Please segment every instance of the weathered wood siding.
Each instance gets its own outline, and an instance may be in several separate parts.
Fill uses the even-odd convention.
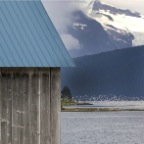
[[[40,69],[34,68],[1,68],[0,73],[0,144],[60,144],[60,68],[44,68]]]

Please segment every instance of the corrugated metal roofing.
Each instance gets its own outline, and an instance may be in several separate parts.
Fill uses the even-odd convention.
[[[40,0],[26,1],[4,0],[0,0],[0,67],[70,67],[75,66],[71,58],[57,32],[51,21],[42,4]]]

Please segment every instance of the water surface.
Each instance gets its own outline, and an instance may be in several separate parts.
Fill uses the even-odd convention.
[[[67,112],[63,113],[61,113],[62,124],[61,131],[61,144],[143,144],[144,142],[144,112]]]

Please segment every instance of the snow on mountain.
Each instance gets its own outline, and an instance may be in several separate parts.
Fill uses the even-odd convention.
[[[110,35],[111,35],[111,31],[116,31],[122,33],[129,33],[133,34],[134,38],[133,41],[133,45],[140,45],[144,44],[144,15],[141,14],[137,12],[132,12],[129,10],[125,10],[117,8],[114,7],[108,4],[104,3],[99,0],[94,0],[88,5],[87,14],[89,17],[99,22],[109,34]],[[121,39],[116,39],[119,40]]]

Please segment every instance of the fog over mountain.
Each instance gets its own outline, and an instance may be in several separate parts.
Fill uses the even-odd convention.
[[[144,14],[142,14],[138,12],[132,12],[131,10],[127,9],[123,9],[117,8],[106,3],[101,3],[100,1],[97,0],[93,1],[89,4],[89,6],[88,15],[97,21],[101,23],[106,31],[110,34],[110,32],[114,27],[116,32],[117,30],[117,32],[121,30],[128,32],[134,35],[133,44],[133,45],[137,45],[144,44],[144,26],[143,28],[144,22]]]
[[[90,55],[122,48],[130,47],[144,44],[144,15],[138,12],[134,12],[133,10],[120,7],[116,5],[114,6],[108,3],[105,3],[106,0],[98,1],[100,0],[94,0],[90,1],[86,1],[84,5],[83,3],[85,2],[69,1],[51,2],[50,5],[45,2],[45,6],[50,13],[49,13],[64,42],[70,53],[72,57],[76,57],[86,55]],[[56,10],[52,11],[53,7],[49,7],[53,4]],[[60,9],[60,12],[57,10]],[[109,0],[110,2],[113,0]],[[127,2],[122,2],[125,3]]]
[[[105,3],[103,3],[100,1],[94,0],[96,1],[91,1],[87,8],[87,13],[83,13],[80,11],[73,12],[74,18],[72,26],[70,27],[68,32],[74,37],[80,41],[81,47],[80,49],[75,49],[70,51],[73,57],[74,56],[80,56],[88,54],[90,55],[103,52],[110,51],[115,49],[119,49],[123,48],[130,47],[137,45],[140,45],[144,43],[144,37],[143,39],[144,31],[144,16],[137,12],[132,12],[128,10],[117,8]]]
[[[109,51],[116,49],[119,49],[132,46],[132,41],[134,38],[134,36],[130,33],[126,31],[122,30],[117,31],[117,29],[112,26],[108,26],[112,29],[108,31],[107,32],[104,28],[100,23],[93,19],[87,16],[83,13],[81,11],[77,11],[72,14],[75,15],[75,22],[69,27],[68,32],[71,33],[72,36],[79,40],[80,44],[81,44],[81,48],[77,49],[74,49],[70,50],[71,55],[75,57],[86,55],[90,55],[99,53]]]

